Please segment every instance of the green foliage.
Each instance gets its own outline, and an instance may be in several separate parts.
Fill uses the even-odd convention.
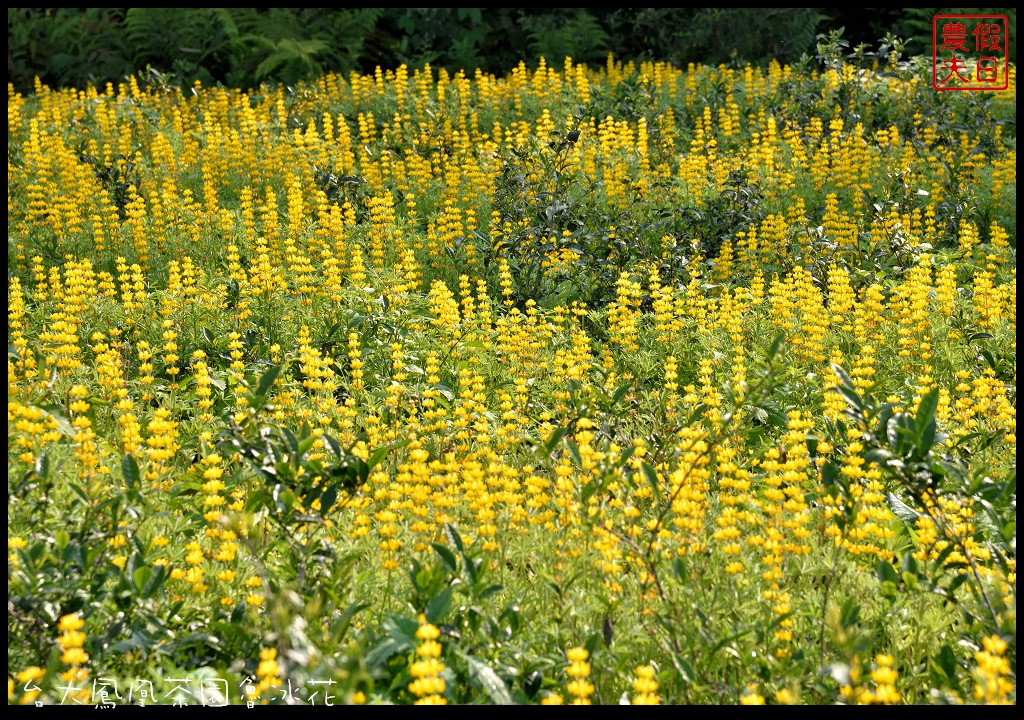
[[[124,34],[124,8],[58,8],[52,9],[8,8],[8,81],[22,91],[32,88],[34,78],[38,76],[43,83],[58,86],[83,86],[89,82],[100,84],[105,81],[120,79],[138,69],[132,62]]]
[[[361,66],[364,48],[384,10],[379,8],[348,9],[228,8],[63,8],[55,9],[9,9],[9,81],[23,89],[30,88],[35,74],[45,83],[63,87],[124,81],[125,76],[151,68],[186,87],[195,82],[253,88],[266,80],[289,83],[313,77],[328,69],[344,73]]]
[[[1010,30],[1007,46],[1011,63],[1016,63],[1016,8],[932,8],[910,7],[906,8],[828,8],[822,10],[830,26],[845,28],[853,46],[865,43],[872,45],[888,34],[902,38],[907,42],[907,52],[911,55],[931,56],[933,40],[933,17],[938,14],[1004,15],[1008,17]]]
[[[796,62],[805,53],[813,53],[816,35],[824,27],[844,27],[851,46],[872,45],[887,36],[905,38],[909,55],[931,55],[932,18],[937,12],[1006,14],[1015,28],[1016,9],[878,8],[868,11],[812,8],[142,8],[8,8],[9,81],[22,93],[31,88],[35,75],[47,86],[103,85],[152,68],[188,88],[194,81],[248,88],[266,81],[292,84],[324,72],[372,72],[377,65],[390,70],[403,63],[417,69],[427,64],[450,71],[504,73],[522,61],[533,66],[541,56],[555,68],[568,56],[578,63],[601,65],[610,51],[619,59],[668,61],[680,64]],[[1015,62],[1015,33],[1009,33],[1010,59]]]
[[[502,228],[508,228],[486,254],[493,271],[497,270],[497,258],[506,259],[510,266],[517,302],[521,304],[530,299],[535,301],[552,291],[545,281],[544,266],[549,254],[564,249],[594,260],[607,259],[608,251],[588,255],[587,239],[593,238],[593,228],[583,225],[591,188],[569,162],[569,152],[580,137],[579,124],[583,119],[582,108],[575,118],[575,125],[547,140],[532,139],[527,147],[509,149],[509,155],[503,159],[501,174],[494,196],[493,205]],[[594,286],[593,269],[589,268],[569,280],[578,294]]]
[[[613,47],[626,47],[642,57],[661,60],[666,59],[683,66],[690,62],[713,65],[739,60],[760,64],[774,58],[782,62],[794,61],[813,44],[814,36],[826,18],[819,9],[807,8],[641,8],[612,10],[608,17]]]
[[[897,409],[892,402],[877,404],[869,397],[861,396],[844,370],[835,364],[833,368],[840,381],[837,390],[849,404],[846,412],[866,449],[865,460],[875,463],[887,473],[894,493],[889,496],[894,512],[906,521],[912,521],[918,517],[898,496],[908,497],[936,527],[948,546],[930,566],[922,568],[908,561],[911,575],[922,580],[927,590],[957,603],[970,624],[982,625],[987,633],[999,634],[1007,630],[1000,618],[1006,616],[1006,608],[987,580],[980,575],[975,557],[980,547],[1003,569],[1015,557],[1015,547],[1009,543],[1015,536],[1015,479],[1013,475],[993,478],[987,475],[971,477],[967,460],[971,445],[983,437],[978,432],[953,441],[941,430],[936,414],[940,389],[933,388],[921,398],[915,413]],[[940,501],[948,498],[958,500],[978,498],[988,521],[968,538],[947,517]],[[964,584],[975,594],[988,615],[974,614],[956,599],[956,590]],[[849,487],[844,487],[841,472],[828,473],[841,488],[843,497],[850,498]],[[954,550],[963,558],[957,563],[944,561]],[[888,578],[893,574],[884,566],[879,572]]]
[[[528,36],[530,57],[535,58],[544,57],[549,66],[558,67],[567,56],[577,63],[600,64],[614,48],[609,43],[609,37],[597,18],[585,9],[571,8],[557,10],[535,16],[525,16],[522,24]]]

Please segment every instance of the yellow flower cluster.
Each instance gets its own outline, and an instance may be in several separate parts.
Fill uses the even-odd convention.
[[[986,704],[1015,704],[1015,682],[1011,679],[1012,675],[1008,659],[1005,655],[1008,645],[1000,636],[993,635],[983,639],[983,649],[974,654],[976,666],[973,672],[975,681],[974,694],[975,699]]]
[[[873,704],[897,704],[902,696],[896,688],[898,673],[894,667],[894,658],[890,655],[878,654],[867,677],[863,676],[864,670],[859,658],[855,657],[849,672],[850,682],[840,688],[840,697],[844,702],[862,705]]]
[[[591,704],[590,696],[594,693],[595,689],[593,684],[589,680],[591,669],[590,665],[587,661],[589,653],[585,648],[575,647],[568,651],[567,656],[570,664],[566,672],[572,679],[566,686],[566,690],[573,699],[571,704],[578,705],[587,705]]]
[[[416,650],[418,658],[410,667],[410,673],[414,679],[407,687],[416,698],[415,705],[442,705],[447,704],[444,679],[440,676],[446,665],[439,660],[443,648],[437,640],[441,633],[436,627],[422,619],[416,635],[420,643]]]
[[[57,628],[61,633],[57,641],[62,652],[61,662],[69,667],[60,673],[60,678],[67,684],[65,688],[65,700],[81,703],[86,702],[92,693],[88,683],[89,671],[85,666],[89,659],[89,655],[83,649],[86,637],[82,629],[85,623],[79,614],[69,614],[61,617]]]
[[[637,667],[635,672],[636,676],[632,684],[635,695],[632,699],[631,705],[656,705],[660,704],[660,699],[657,694],[659,685],[655,677],[655,671],[653,667],[649,665]]]

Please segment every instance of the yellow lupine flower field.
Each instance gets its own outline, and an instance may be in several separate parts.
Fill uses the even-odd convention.
[[[286,86],[177,88],[143,76],[84,90],[8,91],[8,674],[10,704],[925,704],[1015,703],[1016,70],[1004,92],[938,93],[914,60],[750,67],[624,63],[609,55],[606,66],[521,64],[502,77],[401,67]]]

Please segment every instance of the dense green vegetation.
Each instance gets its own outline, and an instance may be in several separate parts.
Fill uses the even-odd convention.
[[[602,64],[610,51],[621,61],[666,61],[683,68],[688,64],[795,62],[804,54],[814,55],[816,34],[842,26],[851,49],[863,44],[873,47],[886,36],[903,38],[911,55],[931,53],[932,17],[939,12],[996,12],[1009,15],[1015,29],[1015,9],[895,8],[845,8],[301,8],[8,8],[8,80],[20,92],[31,92],[36,75],[48,87],[115,84],[131,74],[144,76],[150,69],[187,87],[196,80],[246,89],[266,81],[291,83],[327,72],[373,73],[377,66],[394,69],[403,63],[416,70],[427,63],[454,73],[461,69],[471,76],[475,68],[499,76],[522,60],[534,63],[541,57],[555,67],[568,55],[578,63]],[[1015,63],[1015,34],[1011,33],[1009,51]]]

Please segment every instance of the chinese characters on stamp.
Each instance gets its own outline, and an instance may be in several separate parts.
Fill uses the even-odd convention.
[[[959,14],[941,15],[933,17],[933,87],[937,90],[1006,90],[1009,85],[1009,21],[1006,15]]]

